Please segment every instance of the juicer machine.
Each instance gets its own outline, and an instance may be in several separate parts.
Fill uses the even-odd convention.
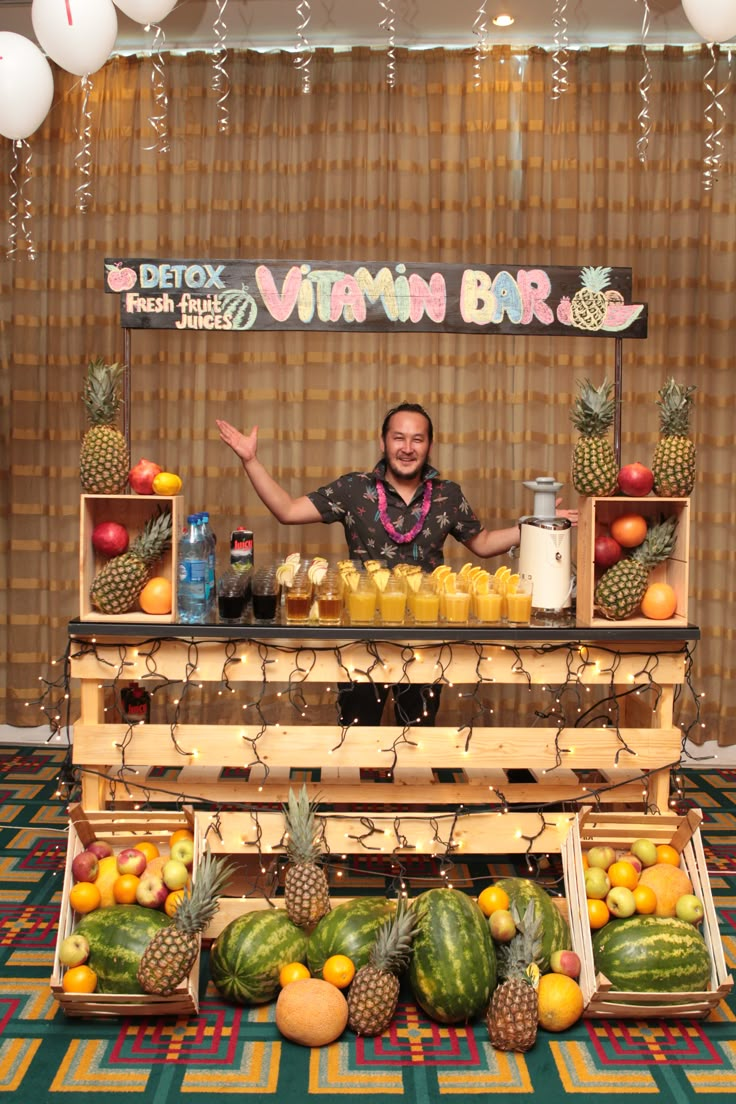
[[[520,518],[519,573],[531,575],[533,580],[532,610],[535,616],[551,620],[566,618],[572,603],[573,582],[571,564],[571,520],[556,515],[556,499],[562,484],[549,477],[542,476],[530,481],[525,481],[523,485],[534,492],[533,514]]]

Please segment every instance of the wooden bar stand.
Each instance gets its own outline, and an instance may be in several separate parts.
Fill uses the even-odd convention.
[[[159,792],[147,774],[152,767],[181,768],[175,786],[194,804],[272,806],[287,799],[291,769],[320,767],[322,781],[310,787],[325,802],[349,808],[367,804],[384,806],[388,818],[397,807],[463,809],[453,835],[466,854],[559,851],[559,811],[566,802],[595,801],[603,805],[667,812],[669,803],[669,775],[680,759],[682,733],[673,724],[674,689],[686,679],[686,639],[698,629],[653,631],[528,629],[524,630],[362,629],[312,629],[193,626],[114,626],[83,623],[71,625],[70,675],[81,682],[81,714],[74,728],[73,762],[82,770],[82,806],[89,811],[124,801],[172,801],[170,784]],[[533,715],[511,727],[463,726],[403,729],[393,724],[376,728],[307,723],[294,710],[295,724],[263,725],[250,709],[251,724],[108,724],[104,711],[104,688],[117,670],[122,679],[184,680],[227,685],[239,700],[253,703],[270,683],[300,684],[303,679],[335,688],[337,681],[442,682],[449,687],[559,687],[575,682],[581,695],[596,686],[627,693],[616,721],[575,728]],[[258,823],[273,845],[282,837],[282,815],[264,811]],[[326,837],[330,847],[346,851],[345,840],[361,832],[358,815],[340,824],[339,838]],[[227,812],[225,834],[243,838],[250,813]],[[224,779],[223,768],[251,768],[248,781]],[[508,772],[522,767],[529,771],[528,782],[509,780]],[[381,785],[362,779],[361,771],[383,771]],[[390,834],[379,850],[393,851],[397,841]],[[439,781],[436,771],[451,772],[452,781]],[[421,840],[411,839],[407,846],[421,850]]]

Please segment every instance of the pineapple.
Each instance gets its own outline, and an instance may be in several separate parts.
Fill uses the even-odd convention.
[[[208,850],[204,854],[198,867],[191,891],[186,891],[174,915],[172,924],[156,932],[142,955],[137,972],[137,980],[146,993],[169,996],[189,973],[193,966],[200,948],[200,936],[219,908],[219,898],[233,870],[230,864],[216,860]]]
[[[671,376],[659,391],[660,424],[661,438],[655,450],[652,466],[655,494],[667,496],[687,496],[691,494],[695,479],[695,446],[688,436],[693,391],[696,387],[677,384]]]
[[[584,267],[581,276],[583,287],[576,292],[571,302],[571,316],[572,324],[582,329],[592,331],[600,329],[605,318],[608,307],[608,300],[603,290],[610,284],[611,267]]]
[[[615,400],[611,398],[612,385],[606,380],[596,389],[590,380],[578,381],[579,394],[574,402],[570,417],[573,424],[581,434],[574,447],[572,463],[572,480],[577,493],[584,495],[611,495],[617,486],[618,466],[613,448],[607,436],[613,422],[615,409]]]
[[[302,785],[298,798],[290,788],[287,806],[283,808],[288,836],[286,844],[287,855],[290,861],[285,875],[285,907],[292,922],[300,927],[312,927],[331,909],[327,874],[318,863],[321,853],[320,842],[321,830],[315,824],[316,802],[309,803],[306,786]]]
[[[157,561],[170,543],[172,534],[172,520],[170,511],[162,509],[147,521],[142,532],[135,540],[128,551],[108,561],[93,580],[90,590],[91,605],[105,614],[122,614],[133,609],[144,586],[151,576],[153,564]]]
[[[670,556],[674,548],[677,518],[673,516],[658,524],[651,525],[643,542],[626,558],[621,560],[602,575],[595,589],[595,603],[605,617],[616,620],[627,618],[637,609],[646,590],[649,571]]]
[[[510,907],[518,932],[509,943],[496,945],[499,975],[503,982],[494,991],[487,1015],[487,1025],[491,1043],[498,1050],[520,1052],[529,1051],[536,1041],[538,1022],[538,1005],[537,988],[542,950],[543,925],[541,911],[533,899],[527,906],[523,920],[519,916],[515,903]]]
[[[379,930],[367,964],[358,970],[351,984],[348,999],[348,1024],[357,1035],[370,1036],[380,1035],[388,1028],[395,1014],[400,986],[397,976],[408,962],[416,923],[415,915],[411,907],[400,902],[395,914],[383,923]]]
[[[106,365],[100,357],[89,363],[83,391],[83,399],[90,427],[83,437],[80,458],[80,473],[82,489],[87,493],[114,494],[124,489],[127,483],[130,466],[129,450],[124,435],[114,424],[121,404],[119,382],[125,366],[117,363]]]

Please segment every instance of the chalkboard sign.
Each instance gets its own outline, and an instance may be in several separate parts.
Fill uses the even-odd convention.
[[[641,338],[647,337],[647,305],[631,303],[631,269],[606,266],[565,267],[369,262],[138,259],[114,258],[105,260],[105,291],[120,295],[121,324],[124,328],[217,331],[269,330],[460,333]]]

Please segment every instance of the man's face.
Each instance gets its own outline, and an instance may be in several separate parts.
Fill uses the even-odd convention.
[[[427,419],[423,415],[413,412],[400,412],[392,416],[387,430],[382,442],[388,472],[397,480],[413,480],[420,476],[429,454],[430,448]]]

